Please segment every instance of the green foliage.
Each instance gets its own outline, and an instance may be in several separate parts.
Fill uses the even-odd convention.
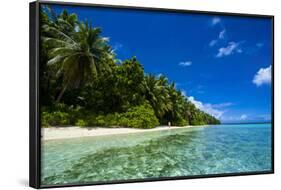
[[[97,127],[95,126],[104,127],[118,127],[119,125],[118,121],[119,115],[118,113],[114,113],[116,114],[99,115],[91,115],[86,117],[87,122],[88,120],[88,125],[91,127]]]
[[[160,124],[157,119],[152,108],[148,103],[143,105],[134,107],[129,109],[128,112],[103,115],[102,114],[98,115],[86,113],[82,114],[78,114],[75,112],[70,112],[68,113],[59,111],[49,112],[42,112],[42,126],[46,127],[49,126],[59,126],[70,125],[70,124],[82,127],[121,127],[144,128],[153,128]]]
[[[189,125],[188,121],[185,119],[181,117],[177,119],[178,120],[173,121],[172,125],[177,126],[185,126]]]
[[[169,100],[168,86],[168,82],[167,78],[162,75],[158,77],[157,77],[153,75],[149,75],[147,76],[146,76],[143,84],[144,88],[144,95],[145,97],[153,108],[158,119],[162,120],[161,119],[165,113],[172,110],[172,104],[170,98]]]
[[[42,112],[41,116],[42,122],[41,120],[42,126],[48,127],[49,126],[58,126],[69,125],[70,123],[69,114],[64,112],[56,111],[54,112],[49,113],[47,112]]]
[[[131,108],[125,113],[121,114],[119,118],[119,124],[122,126],[130,127],[135,128],[144,128],[148,129],[149,128],[153,128],[160,124],[159,123],[157,117],[155,116],[153,108],[148,104],[145,104],[143,105]]]
[[[111,47],[107,44],[107,40],[99,35],[101,34],[101,28],[93,28],[88,22],[78,22],[76,14],[70,14],[66,11],[63,11],[60,16],[53,15],[54,19],[46,20],[46,15],[49,13],[43,12],[44,21],[42,24],[42,36],[41,40],[47,49],[47,55],[48,59],[46,64],[51,67],[56,64],[58,71],[55,73],[56,77],[61,77],[61,90],[56,100],[59,102],[67,89],[78,88],[81,84],[97,75],[100,70],[109,68],[105,61],[113,58]]]
[[[159,125],[158,119],[157,119],[151,106],[147,104],[143,105],[131,108],[126,112],[122,113],[118,113],[103,115],[92,115],[87,117],[86,121],[88,124],[88,126],[92,126],[111,127],[122,127],[143,128],[153,128]]]
[[[88,124],[85,120],[81,119],[78,119],[76,123],[74,124],[77,126],[83,127],[88,126]]]
[[[115,59],[115,55],[106,38],[102,37],[102,28],[94,27],[91,23],[80,21],[75,13],[70,14],[66,10],[58,14],[48,7],[43,7],[40,18],[42,25],[41,35],[40,76],[40,98],[42,106],[41,120],[42,126],[57,126],[74,125],[84,127],[100,126],[103,127],[117,127],[119,126],[137,128],[152,128],[160,124],[167,125],[169,121],[173,126],[199,125],[210,124],[220,124],[219,120],[212,116],[196,108],[194,104],[188,100],[184,94],[176,88],[175,83],[170,83],[168,79],[163,75],[157,75],[145,74],[143,67],[136,57],[121,61]]]

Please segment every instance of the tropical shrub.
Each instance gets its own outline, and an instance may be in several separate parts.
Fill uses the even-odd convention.
[[[92,127],[96,126],[105,127],[122,127],[143,128],[153,128],[160,124],[159,123],[157,117],[156,117],[152,108],[149,104],[143,104],[145,105],[138,106],[131,108],[126,112],[120,114],[118,113],[104,115],[100,114],[101,115],[96,115],[92,114],[87,116],[82,119],[78,119],[78,120],[75,124],[78,126],[88,126]]]
[[[74,124],[77,126],[83,127],[88,126],[88,122],[86,122],[86,121],[82,119],[78,119],[76,123]]]
[[[46,112],[42,112],[41,119],[42,117],[42,122],[41,120],[42,126],[59,126],[68,125],[70,124],[69,115],[68,113],[57,111],[53,112],[50,112],[52,113]]]
[[[189,124],[188,121],[181,117],[179,118],[172,123],[173,126],[187,126]]]
[[[153,128],[160,124],[156,116],[155,115],[153,108],[148,104],[143,104],[145,105],[138,106],[131,108],[126,112],[122,114],[120,114],[119,123],[122,126],[130,127],[135,128]]]

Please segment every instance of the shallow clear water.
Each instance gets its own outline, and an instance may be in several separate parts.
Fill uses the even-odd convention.
[[[271,124],[256,124],[244,125],[222,125],[206,127],[187,128],[131,134],[114,135],[101,137],[87,137],[74,139],[56,140],[42,142],[42,185],[73,183],[98,182],[116,180],[141,179],[155,177],[189,176],[194,175],[262,171],[266,171],[271,170]]]

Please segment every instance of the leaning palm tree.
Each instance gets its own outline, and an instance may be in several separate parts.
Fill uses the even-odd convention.
[[[96,76],[101,69],[111,69],[106,63],[108,59],[113,59],[113,52],[107,42],[107,39],[101,37],[101,28],[93,28],[89,23],[84,23],[72,24],[75,22],[73,18],[69,19],[65,13],[50,24],[46,24],[42,26],[43,33],[46,34],[42,39],[43,41],[50,49],[48,53],[49,59],[47,63],[49,65],[58,65],[58,69],[57,76],[62,76],[63,80],[62,87],[56,101],[59,102],[67,88],[76,88],[78,87],[91,76]],[[70,26],[62,28],[56,22],[63,22],[65,26]],[[72,21],[70,24],[69,20]],[[72,30],[68,30],[72,28]]]

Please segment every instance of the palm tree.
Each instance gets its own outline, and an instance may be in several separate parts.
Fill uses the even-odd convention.
[[[167,78],[162,75],[158,77],[157,77],[153,75],[149,75],[145,77],[144,84],[143,84],[146,100],[148,100],[150,104],[153,108],[157,117],[161,120],[164,114],[172,108],[171,102],[170,101],[168,92],[167,87],[168,83]]]
[[[182,113],[183,115],[184,108],[184,104],[186,101],[184,97],[181,92],[182,91],[177,90],[175,86],[175,83],[171,83],[168,87],[168,91],[170,100],[171,102],[172,108],[167,114],[168,120],[170,120],[174,121],[181,117]]]
[[[89,23],[78,23],[73,16],[69,15],[65,11],[49,24],[43,24],[42,29],[44,34],[42,39],[44,43],[48,45],[50,49],[48,53],[49,59],[46,65],[58,65],[59,68],[56,76],[63,76],[63,81],[62,88],[58,96],[56,101],[59,102],[67,88],[77,88],[92,75],[96,76],[101,69],[111,69],[106,63],[108,59],[113,59],[113,52],[107,42],[107,39],[100,36],[101,32],[101,28],[93,28]]]

